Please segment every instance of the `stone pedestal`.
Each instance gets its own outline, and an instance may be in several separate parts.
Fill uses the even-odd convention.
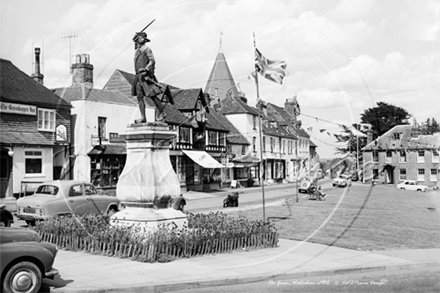
[[[167,124],[154,122],[150,123],[130,124],[125,132],[120,134],[126,141],[127,153],[127,157],[124,169],[119,178],[116,189],[116,195],[121,202],[125,205],[125,209],[114,214],[111,218],[111,224],[118,226],[126,226],[139,225],[146,228],[153,228],[163,224],[169,224],[180,227],[187,223],[187,216],[182,212],[169,207],[169,201],[181,195],[180,184],[177,176],[172,167],[169,155],[169,149],[170,141],[176,137],[177,133],[169,130]]]

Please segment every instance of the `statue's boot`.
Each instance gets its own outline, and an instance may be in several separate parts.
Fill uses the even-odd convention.
[[[156,120],[158,122],[164,122],[165,116],[166,118],[166,114],[163,112],[161,112],[157,115]]]
[[[138,103],[141,116],[141,118],[135,120],[135,123],[145,123],[146,121],[146,120],[145,103],[143,98],[141,99],[138,98]]]

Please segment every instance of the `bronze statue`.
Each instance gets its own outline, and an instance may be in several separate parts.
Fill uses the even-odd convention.
[[[132,95],[137,97],[139,107],[141,115],[140,119],[135,120],[135,123],[146,123],[145,104],[145,97],[152,99],[159,112],[155,120],[161,122],[165,119],[164,107],[158,97],[162,92],[163,86],[159,84],[154,74],[155,68],[155,59],[152,50],[145,44],[151,40],[149,40],[146,33],[142,31],[137,33],[133,38],[136,50],[134,60],[134,64],[136,76],[132,89]]]

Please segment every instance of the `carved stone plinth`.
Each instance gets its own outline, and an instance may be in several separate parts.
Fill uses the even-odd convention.
[[[130,124],[125,132],[120,134],[126,140],[127,156],[125,166],[119,178],[116,189],[116,195],[121,202],[127,207],[123,210],[118,212],[111,217],[111,224],[119,226],[130,226],[135,224],[144,227],[156,227],[164,223],[173,223],[180,227],[187,222],[187,217],[183,212],[167,207],[170,200],[180,196],[180,184],[177,176],[171,164],[169,153],[169,148],[170,142],[178,133],[169,130],[166,123],[154,123],[148,123]]]
[[[164,208],[160,209],[154,208],[153,204],[127,202],[125,209],[115,214],[111,219],[111,225],[122,227],[131,227],[135,226],[140,228],[142,232],[147,232],[155,229],[162,225],[164,225],[170,228],[176,227],[180,229],[185,225],[187,225],[187,216],[183,212],[170,208]]]

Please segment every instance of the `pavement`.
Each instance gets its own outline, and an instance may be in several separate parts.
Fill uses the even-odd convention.
[[[83,293],[96,292],[164,292],[205,288],[216,286],[242,284],[248,283],[334,275],[360,272],[383,271],[408,267],[431,266],[440,266],[440,249],[421,249],[374,251],[360,251],[306,242],[283,239],[279,239],[278,247],[180,259],[167,263],[145,263],[112,257],[92,254],[84,252],[73,252],[60,249],[56,258],[54,267],[59,270],[59,275],[53,280],[45,279],[42,287],[51,292],[79,292]],[[214,197],[222,197],[231,190],[220,190],[211,193],[193,192],[187,192],[183,194],[188,201]]]
[[[184,290],[194,288],[208,288],[212,286],[230,285],[266,281],[282,280],[359,272],[365,272],[417,266],[440,266],[440,249],[426,249],[379,251],[359,251],[312,243],[280,239],[278,247],[257,250],[237,252],[182,259],[178,259],[168,263],[145,263],[112,257],[91,254],[83,252],[59,251],[53,266],[59,270],[59,275],[53,280],[45,279],[44,284],[49,287],[51,292],[156,292]]]

